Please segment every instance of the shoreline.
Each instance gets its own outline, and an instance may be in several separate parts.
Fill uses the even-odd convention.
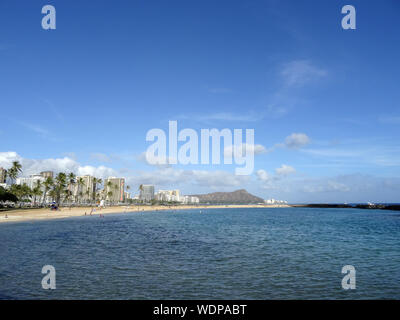
[[[85,216],[85,211],[87,216],[89,216],[92,209],[96,210],[91,214],[94,216],[102,214],[103,215],[133,212],[158,211],[184,210],[207,209],[238,208],[273,208],[290,207],[290,205],[258,205],[206,205],[192,206],[188,205],[168,206],[155,205],[155,206],[140,205],[124,206],[113,206],[100,209],[99,207],[75,207],[71,208],[62,206],[60,211],[52,211],[48,208],[40,208],[20,209],[8,210],[0,212],[0,223],[15,222],[23,222],[59,219],[73,217]]]

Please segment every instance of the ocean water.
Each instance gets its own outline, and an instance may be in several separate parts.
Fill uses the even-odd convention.
[[[263,208],[259,209],[220,209],[152,212],[107,215],[103,218],[92,216],[45,221],[0,224],[0,298],[7,299],[400,299],[400,213],[394,211],[347,209],[289,208]],[[56,290],[44,290],[41,286],[42,277],[41,270],[44,265],[53,265],[56,270]],[[343,275],[341,271],[344,265],[353,265],[356,270],[356,290],[343,290],[341,284]]]

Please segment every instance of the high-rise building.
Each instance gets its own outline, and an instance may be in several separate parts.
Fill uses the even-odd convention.
[[[104,193],[106,197],[107,200],[111,202],[124,202],[125,198],[125,178],[109,177],[104,182]]]
[[[178,190],[171,190],[172,198],[176,200],[172,200],[175,201],[179,201],[180,195],[180,191]]]
[[[139,198],[141,200],[146,201],[150,201],[154,199],[154,185],[141,185],[140,193]]]
[[[155,200],[165,202],[170,202],[171,200],[171,196],[169,190],[160,190],[156,193],[155,194]]]
[[[53,178],[54,176],[54,175],[53,171],[42,171],[44,172],[40,172],[40,175],[45,178],[45,179],[49,177]]]
[[[194,196],[190,196],[190,198],[189,203],[194,204],[199,204],[199,198]]]
[[[180,195],[180,190],[159,190],[155,195],[155,199],[159,201],[166,202],[178,202],[184,204],[198,204],[199,202],[199,197]]]
[[[0,167],[0,183],[6,183],[6,175],[7,171],[4,168]]]
[[[178,190],[159,190],[155,195],[155,199],[159,201],[172,202],[179,202],[180,200],[180,191]]]
[[[187,196],[187,195],[185,196],[181,196],[179,200],[180,203],[185,204],[198,204],[199,202],[199,198],[197,197],[191,196]]]

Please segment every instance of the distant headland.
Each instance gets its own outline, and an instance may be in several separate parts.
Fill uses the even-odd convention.
[[[216,192],[204,194],[191,195],[199,198],[200,203],[207,204],[259,204],[264,203],[264,199],[253,195],[248,192],[244,189],[240,189],[232,192]]]

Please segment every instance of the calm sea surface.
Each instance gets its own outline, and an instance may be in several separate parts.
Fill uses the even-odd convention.
[[[327,299],[400,299],[400,213],[395,211],[344,209],[279,208],[273,209],[221,209],[151,212],[107,215],[103,218],[91,216],[48,221],[0,224],[0,298],[7,299]],[[344,265],[353,265],[356,269],[356,290],[343,290],[341,286],[342,275],[341,270]],[[56,268],[56,290],[45,290],[41,288],[42,267],[49,264]]]

